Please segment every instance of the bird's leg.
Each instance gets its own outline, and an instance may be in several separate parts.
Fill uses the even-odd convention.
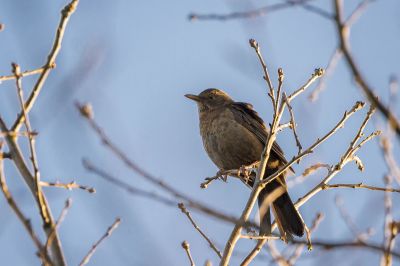
[[[254,177],[251,176],[252,172],[256,171],[258,167],[259,161],[257,161],[249,165],[243,165],[238,169],[238,173],[237,175],[241,178],[247,183],[252,180],[249,179]]]

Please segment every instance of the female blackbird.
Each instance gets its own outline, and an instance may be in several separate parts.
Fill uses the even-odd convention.
[[[267,139],[268,133],[264,123],[257,113],[253,110],[252,105],[241,102],[234,102],[227,93],[217,89],[206,89],[198,95],[187,94],[186,97],[196,102],[198,106],[200,121],[200,133],[202,137],[204,147],[209,156],[219,169],[223,170],[238,169],[243,166],[249,165],[259,161]],[[291,239],[292,235],[301,236],[304,234],[304,224],[302,219],[292,202],[287,191],[284,176],[284,174],[268,184],[260,193],[258,198],[258,202],[260,209],[260,235],[271,235],[271,219],[269,206],[262,206],[268,195],[276,189],[281,187],[284,188],[283,193],[273,201],[272,205],[275,217],[282,235],[284,239]],[[277,143],[274,143],[272,147],[270,157],[268,161],[264,178],[271,175],[287,162],[281,149]],[[245,181],[249,186],[253,186],[254,179]]]

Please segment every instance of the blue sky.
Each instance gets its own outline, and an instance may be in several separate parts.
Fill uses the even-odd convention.
[[[207,259],[217,263],[216,256],[179,210],[137,197],[133,197],[84,170],[81,161],[84,156],[121,179],[146,190],[158,191],[127,168],[103,147],[85,122],[80,117],[73,104],[75,100],[93,104],[96,119],[122,149],[136,162],[156,176],[197,199],[229,214],[239,215],[248,197],[249,190],[234,179],[227,183],[217,182],[204,191],[198,187],[204,178],[218,171],[204,152],[199,133],[196,106],[182,96],[187,93],[198,93],[211,86],[223,89],[238,101],[251,102],[266,122],[271,120],[271,108],[256,55],[247,42],[252,37],[259,42],[274,82],[278,66],[285,71],[285,91],[290,92],[302,85],[317,67],[325,67],[337,44],[335,28],[332,22],[299,8],[284,9],[256,19],[225,21],[187,21],[188,13],[225,13],[250,9],[280,1],[246,2],[237,0],[203,1],[96,1],[82,0],[68,25],[56,69],[52,71],[31,114],[32,127],[38,131],[37,150],[42,177],[47,180],[74,181],[97,188],[97,193],[93,195],[80,191],[65,191],[53,188],[45,189],[56,218],[68,196],[73,198],[73,206],[59,230],[68,263],[75,266],[117,216],[122,218],[122,224],[99,249],[92,259],[92,265],[186,265],[188,261],[180,245],[183,240],[189,241],[195,261],[200,265]],[[0,22],[6,26],[0,34],[0,75],[10,74],[11,62],[17,62],[23,70],[36,68],[43,64],[50,48],[64,1],[41,2],[0,0]],[[389,100],[388,80],[391,75],[399,75],[400,24],[398,17],[400,2],[393,0],[381,0],[371,4],[353,28],[351,34],[351,45],[354,55],[369,83],[384,102]],[[349,212],[361,231],[373,226],[377,231],[371,240],[382,243],[383,192],[343,190],[322,191],[299,210],[309,225],[318,211],[324,211],[325,219],[313,237],[329,241],[353,239],[334,203],[335,195],[341,195]],[[305,148],[330,129],[357,100],[366,100],[355,85],[343,60],[327,80],[326,87],[316,102],[310,102],[307,97],[311,90],[298,97],[293,104],[298,124],[298,133]],[[5,265],[30,265],[37,262],[31,241],[5,202],[0,200],[0,254]],[[334,179],[333,183],[364,183],[382,186],[382,178],[387,172],[377,141],[372,141],[358,153],[367,168],[362,174],[351,163]],[[295,168],[298,174],[315,162],[336,163],[354,135],[368,108],[352,117],[344,128]],[[40,225],[37,212],[27,190],[12,165],[7,162],[6,169],[11,189],[24,211],[37,229]],[[232,229],[230,225],[194,212],[194,217],[221,249]],[[0,113],[10,125],[19,109],[13,82],[4,82],[0,87]],[[348,250],[325,252],[316,249],[299,260],[299,265],[318,265],[322,262],[334,265]],[[343,265],[376,265],[379,261],[379,255],[355,250]],[[289,191],[294,201],[324,177],[322,170]],[[278,141],[289,159],[298,151],[291,133],[287,131],[278,136]],[[366,130],[370,132],[386,125],[377,113]],[[241,252],[249,250],[254,242],[242,239],[236,248]],[[332,11],[332,1],[319,0],[314,3],[327,11]],[[347,15],[360,1],[345,1]],[[35,79],[31,77],[23,79],[24,89],[30,89]],[[398,141],[394,140],[394,153],[398,157]],[[238,264],[242,259],[235,255],[232,265]],[[393,195],[394,202],[398,201],[398,195]],[[254,265],[265,265],[258,260]]]

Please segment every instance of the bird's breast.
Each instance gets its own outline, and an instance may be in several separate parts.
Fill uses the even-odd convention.
[[[263,147],[262,143],[258,140],[256,136],[242,125],[236,121],[233,115],[229,109],[225,109],[217,112],[209,112],[204,114],[200,114],[200,129],[204,147],[210,158],[220,169],[236,169],[244,165],[248,165],[260,159],[260,157]]]

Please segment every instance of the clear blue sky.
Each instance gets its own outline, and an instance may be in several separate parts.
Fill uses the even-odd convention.
[[[45,189],[56,218],[68,196],[73,198],[73,205],[59,231],[69,265],[76,265],[117,216],[122,218],[122,224],[97,251],[90,265],[187,265],[188,261],[179,243],[186,239],[190,244],[193,256],[199,266],[207,259],[217,263],[217,257],[180,211],[139,197],[133,197],[84,170],[80,160],[85,157],[122,179],[138,187],[152,191],[157,190],[129,170],[103,147],[72,105],[75,100],[92,102],[95,112],[95,117],[116,143],[136,162],[155,175],[182,191],[229,214],[239,215],[248,197],[249,190],[236,180],[229,180],[228,185],[218,181],[204,191],[198,187],[204,178],[218,171],[204,152],[199,134],[196,106],[182,96],[187,93],[197,93],[209,87],[217,87],[226,91],[236,100],[251,102],[266,122],[271,120],[271,109],[257,58],[248,44],[249,37],[258,40],[274,81],[277,68],[283,67],[286,78],[284,88],[289,93],[304,83],[316,67],[325,67],[337,43],[333,22],[299,8],[294,8],[276,12],[260,18],[222,22],[214,21],[187,21],[188,13],[226,13],[249,9],[280,1],[244,2],[239,0],[169,1],[96,1],[82,0],[68,26],[56,69],[52,72],[31,114],[32,126],[39,132],[37,146],[40,169],[44,180],[76,181],[81,184],[93,186],[98,190],[94,195],[79,191],[65,191],[57,189]],[[17,62],[23,70],[36,68],[43,64],[51,46],[60,11],[67,1],[0,0],[0,22],[6,25],[0,36],[0,75],[10,74],[10,62]],[[391,75],[400,75],[399,61],[400,49],[400,1],[382,0],[371,4],[352,30],[351,41],[355,57],[367,79],[385,103],[389,99],[388,80]],[[322,192],[299,210],[309,225],[318,211],[324,211],[325,219],[313,237],[329,241],[353,239],[334,203],[335,195],[342,196],[348,211],[361,231],[373,226],[378,231],[372,238],[377,244],[382,242],[383,193],[369,191],[334,190]],[[297,99],[293,105],[297,120],[300,138],[305,148],[331,128],[345,110],[364,97],[352,81],[345,63],[341,60],[316,103],[307,100],[310,90]],[[4,265],[30,265],[39,263],[34,254],[34,246],[19,222],[2,198],[0,205],[0,254]],[[355,165],[350,164],[334,179],[334,183],[364,183],[382,186],[382,178],[387,171],[376,140],[363,147],[359,154],[367,169],[362,173],[358,172]],[[341,131],[295,168],[298,174],[315,162],[336,164],[363,118],[365,110],[353,117]],[[346,265],[378,265],[380,256],[368,252],[341,250],[327,253],[316,249],[300,258],[299,265],[336,265],[339,259]],[[36,228],[40,225],[37,211],[27,190],[12,165],[7,164],[7,176],[13,193]],[[194,217],[221,249],[233,226],[194,212]],[[10,125],[14,120],[18,104],[13,82],[4,82],[0,87],[0,113]],[[278,141],[289,159],[298,151],[290,131],[279,134]],[[300,197],[324,176],[321,170],[305,183],[289,190],[293,199]],[[384,122],[378,113],[367,128],[368,132],[374,130],[373,124],[384,128]],[[319,0],[315,4],[331,13],[333,1]],[[242,239],[237,248],[241,252],[249,250],[253,242]],[[347,15],[360,1],[345,1]],[[25,89],[31,88],[35,78],[25,78],[23,84]],[[238,264],[242,258],[234,256],[232,265]],[[394,146],[397,159],[399,146],[396,140]],[[398,202],[399,196],[394,194],[394,201]],[[253,265],[266,265],[259,261]],[[344,254],[353,254],[343,259]]]

